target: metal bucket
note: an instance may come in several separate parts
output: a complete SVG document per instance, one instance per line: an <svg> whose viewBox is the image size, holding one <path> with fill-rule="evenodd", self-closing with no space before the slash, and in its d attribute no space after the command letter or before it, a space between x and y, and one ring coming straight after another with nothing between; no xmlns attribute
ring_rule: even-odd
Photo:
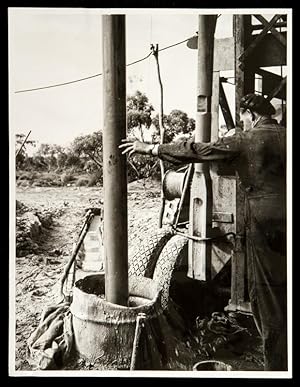
<svg viewBox="0 0 300 387"><path fill-rule="evenodd" d="M206 361L202 361L195 364L194 363L193 370L194 371L232 371L232 366L229 365L221 361L213 360L208 360Z"/></svg>
<svg viewBox="0 0 300 387"><path fill-rule="evenodd" d="M167 200L172 200L176 198L180 198L183 192L183 189L188 171L188 169L182 172L181 172L169 170L164 175L162 185L164 196Z"/></svg>
<svg viewBox="0 0 300 387"><path fill-rule="evenodd" d="M131 360L136 326L137 317L139 313L145 313L148 318L157 318L162 312L160 304L160 293L155 282L151 278L130 276L129 283L129 307L113 304L104 300L105 288L105 281L104 274L99 274L89 275L81 279L76 282L73 291L73 300L70 308L73 316L73 325L75 345L76 351L83 357L92 362L101 359L100 362L106 365L114 364L114 368L129 369Z"/></svg>

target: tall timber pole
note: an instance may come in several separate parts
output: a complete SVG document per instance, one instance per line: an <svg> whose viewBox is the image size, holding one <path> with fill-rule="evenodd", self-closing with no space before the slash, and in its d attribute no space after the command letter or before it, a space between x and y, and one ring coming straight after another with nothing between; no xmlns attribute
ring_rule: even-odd
<svg viewBox="0 0 300 387"><path fill-rule="evenodd" d="M122 138L126 138L126 57L125 34L125 15L103 15L102 19L103 37L103 102L104 123L103 138L103 177L104 199L104 242L105 264L105 296L107 301L115 304L127 306L128 298L128 260L127 201L127 182L126 159L122 156L118 147Z"/></svg>
<svg viewBox="0 0 300 387"><path fill-rule="evenodd" d="M188 276L200 280L210 280L211 244L206 238L210 238L212 223L212 185L208 163L196 163L191 190L190 215L190 234L199 239L197 240L189 240L189 253ZM211 139L211 108L212 86L213 64L214 40L214 35L217 17L216 15L199 15L198 21L198 68L197 91L197 106L196 119L195 142L209 142Z"/></svg>

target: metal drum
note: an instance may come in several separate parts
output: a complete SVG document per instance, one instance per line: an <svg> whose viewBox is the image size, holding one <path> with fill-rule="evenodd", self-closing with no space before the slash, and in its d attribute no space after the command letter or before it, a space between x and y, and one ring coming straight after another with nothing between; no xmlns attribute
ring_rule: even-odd
<svg viewBox="0 0 300 387"><path fill-rule="evenodd" d="M107 366L114 364L120 369L129 369L132 355L136 324L137 317L139 313L145 313L148 319L157 319L163 312L161 305L161 291L157 289L157 285L152 279L144 277L135 277L131 276L129 282L129 294L128 307L114 304L105 300L105 281L104 274L95 274L86 276L76 282L73 291L73 300L70 308L72 315L75 346L76 350L82 357L91 361L101 358L101 363Z"/></svg>
<svg viewBox="0 0 300 387"><path fill-rule="evenodd" d="M188 169L184 170L186 171L176 171L170 170L165 173L163 179L162 186L165 199L170 201L176 198L180 198L183 192L183 189L188 171Z"/></svg>

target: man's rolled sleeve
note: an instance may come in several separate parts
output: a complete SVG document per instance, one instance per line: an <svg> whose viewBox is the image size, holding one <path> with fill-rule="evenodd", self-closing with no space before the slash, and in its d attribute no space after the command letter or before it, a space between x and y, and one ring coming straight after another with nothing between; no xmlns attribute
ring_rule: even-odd
<svg viewBox="0 0 300 387"><path fill-rule="evenodd" d="M231 137L219 139L218 141L209 143L195 142L192 140L176 143L162 144L158 146L158 157L163 160L171 162L174 164L187 163L193 163L217 160L226 159L230 159L240 152L241 142L239 136L231 136Z"/></svg>

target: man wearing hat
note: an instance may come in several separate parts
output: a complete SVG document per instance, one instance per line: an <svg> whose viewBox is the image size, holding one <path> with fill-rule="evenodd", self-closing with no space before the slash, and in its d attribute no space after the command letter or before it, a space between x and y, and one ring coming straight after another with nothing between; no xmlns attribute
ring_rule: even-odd
<svg viewBox="0 0 300 387"><path fill-rule="evenodd" d="M164 144L152 144L125 139L120 147L124 153L130 155L134 153L149 154L174 164L191 163L219 160L233 165L239 177L242 189L245 193L245 229L248 270L248 281L250 302L256 326L262 338L264 354L265 370L273 371L277 370L282 371L287 370L287 301L286 276L286 130L271 117L276 113L273 106L263 95L249 94L242 98L240 106L240 117L244 124L244 131L238 130L231 136L222 137L215 142L205 143L194 142L193 139L180 142Z"/></svg>

